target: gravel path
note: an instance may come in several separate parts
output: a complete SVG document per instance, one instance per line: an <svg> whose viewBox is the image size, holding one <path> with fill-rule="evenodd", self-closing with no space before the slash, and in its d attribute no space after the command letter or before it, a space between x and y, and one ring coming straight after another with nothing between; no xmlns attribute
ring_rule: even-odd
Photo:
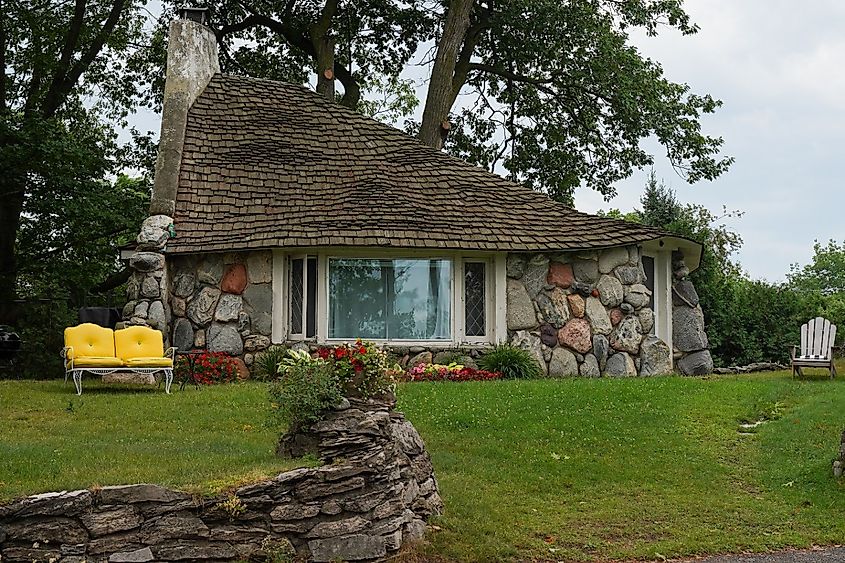
<svg viewBox="0 0 845 563"><path fill-rule="evenodd" d="M676 563L845 563L845 547L832 547L812 550L788 551L765 554L745 555L725 555L694 559L676 560Z"/></svg>

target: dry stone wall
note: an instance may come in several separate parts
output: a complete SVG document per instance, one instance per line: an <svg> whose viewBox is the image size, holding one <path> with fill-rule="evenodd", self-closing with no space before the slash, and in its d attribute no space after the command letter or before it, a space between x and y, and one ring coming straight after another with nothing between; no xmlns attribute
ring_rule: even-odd
<svg viewBox="0 0 845 563"><path fill-rule="evenodd" d="M206 349L211 352L222 352L240 358L245 367L251 365L255 354L270 346L273 298L272 291L272 253L268 250L251 252L169 257L170 287L169 305L172 312L171 337L173 345L180 349Z"/></svg>
<svg viewBox="0 0 845 563"><path fill-rule="evenodd" d="M297 469L214 498L201 498L152 484L104 487L97 489L36 495L0 507L0 557L3 562L53 561L61 563L100 562L287 560L294 554L311 561L380 560L396 552L403 543L422 538L429 517L440 512L442 507L430 458L416 429L389 403L354 401L344 403L295 441L332 464L316 468Z"/></svg>
<svg viewBox="0 0 845 563"><path fill-rule="evenodd" d="M510 254L507 259L507 325L510 342L530 351L548 377L582 376L586 377L656 375L671 372L671 351L663 341L650 334L654 324L654 314L649 305L651 291L644 285L645 275L642 267L640 250L636 245L589 252L548 254Z"/></svg>

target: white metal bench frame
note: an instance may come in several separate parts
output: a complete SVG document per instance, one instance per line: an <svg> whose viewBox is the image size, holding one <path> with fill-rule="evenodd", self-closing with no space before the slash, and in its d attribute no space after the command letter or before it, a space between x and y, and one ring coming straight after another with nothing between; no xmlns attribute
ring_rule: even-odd
<svg viewBox="0 0 845 563"><path fill-rule="evenodd" d="M797 372L798 377L803 377L801 367L829 369L831 380L836 374L836 370L833 357L833 349L837 328L828 320L822 317L817 317L801 326L801 337L800 354L796 354L798 347L793 345L791 352L792 372L794 378Z"/></svg>
<svg viewBox="0 0 845 563"><path fill-rule="evenodd" d="M170 395L170 390L173 379L173 367L131 367L127 366L113 367L88 367L74 366L74 361L72 357L68 359L68 352L73 352L73 347L68 346L62 349L61 355L64 360L65 368L65 382L67 382L69 376L72 377L78 396L82 394L82 379L83 373L87 372L96 375L104 376L119 372L140 373L154 373L163 372L165 380L165 392ZM170 347L165 351L164 356L170 358L175 366L176 356L176 347Z"/></svg>

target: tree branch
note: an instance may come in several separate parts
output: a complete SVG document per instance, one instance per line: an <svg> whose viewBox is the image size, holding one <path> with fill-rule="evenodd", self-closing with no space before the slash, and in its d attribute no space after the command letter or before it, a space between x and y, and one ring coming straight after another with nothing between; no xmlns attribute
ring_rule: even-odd
<svg viewBox="0 0 845 563"><path fill-rule="evenodd" d="M547 86L555 81L551 78L543 79L538 79L509 70L482 63L468 63L467 68L468 71L476 71L491 74L507 80L529 84L549 90Z"/></svg>
<svg viewBox="0 0 845 563"><path fill-rule="evenodd" d="M316 63L317 59L317 51L312 43L302 30L297 29L283 22L271 18L260 13L246 2L240 1L240 5L251 14L249 18L250 24L243 28L260 25L278 34L291 46L305 53ZM360 100L360 87L357 81L350 71L341 64L335 63L335 73L344 88L344 95L340 103L346 107L355 108Z"/></svg>
<svg viewBox="0 0 845 563"><path fill-rule="evenodd" d="M49 88L47 92L45 101L48 105L58 95L65 81L67 80L73 56L77 48L86 10L86 0L76 0L74 8L74 12L62 47L59 61L55 69L53 77Z"/></svg>
<svg viewBox="0 0 845 563"><path fill-rule="evenodd" d="M114 0L110 13L104 24L80 58L71 68L65 78L56 89L51 88L45 100L42 113L44 117L51 118L65 100L67 95L103 48L105 43L111 35L119 20L121 13L131 0Z"/></svg>
<svg viewBox="0 0 845 563"><path fill-rule="evenodd" d="M125 267L124 269L111 275L103 281L91 288L92 293L102 294L120 286L127 282L131 276L133 271L130 267Z"/></svg>
<svg viewBox="0 0 845 563"><path fill-rule="evenodd" d="M334 40L329 34L332 20L337 10L339 0L326 0L319 18L309 29L309 35L316 54L315 58L317 75L317 92L334 101L335 94L334 87L335 72L334 67Z"/></svg>
<svg viewBox="0 0 845 563"><path fill-rule="evenodd" d="M452 101L451 106L453 106L457 97L465 83L468 75L470 62L476 47L481 38L482 34L489 28L489 23L492 12L488 9L482 9L477 21L468 28L461 51L458 56L452 81Z"/></svg>

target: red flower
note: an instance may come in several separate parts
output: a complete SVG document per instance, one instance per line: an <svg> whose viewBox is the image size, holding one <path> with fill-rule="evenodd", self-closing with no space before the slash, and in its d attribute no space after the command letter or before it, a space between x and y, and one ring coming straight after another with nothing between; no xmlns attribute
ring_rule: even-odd
<svg viewBox="0 0 845 563"><path fill-rule="evenodd" d="M331 355L331 349L324 347L320 347L322 348L319 348L317 353L319 357L320 358L325 360L329 358Z"/></svg>
<svg viewBox="0 0 845 563"><path fill-rule="evenodd" d="M361 355L365 355L367 352L367 351L366 347L362 346L361 345L357 352Z"/></svg>
<svg viewBox="0 0 845 563"><path fill-rule="evenodd" d="M347 356L347 351L345 347L340 346L335 349L335 357L339 359L343 358Z"/></svg>

